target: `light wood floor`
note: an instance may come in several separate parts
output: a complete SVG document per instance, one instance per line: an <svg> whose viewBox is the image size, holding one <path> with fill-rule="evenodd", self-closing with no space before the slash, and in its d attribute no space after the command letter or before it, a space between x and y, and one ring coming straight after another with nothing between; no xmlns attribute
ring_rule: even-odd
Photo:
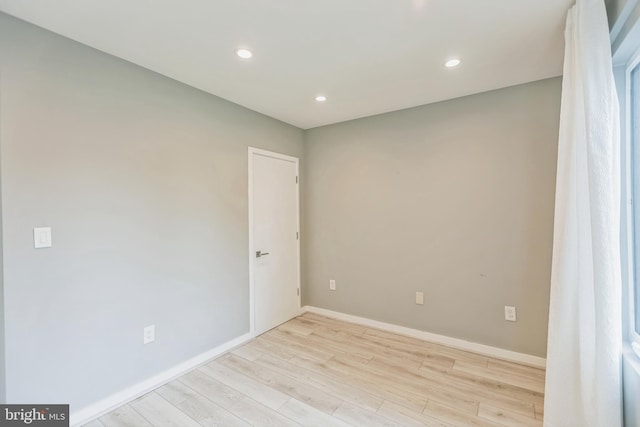
<svg viewBox="0 0 640 427"><path fill-rule="evenodd" d="M135 426L308 426L542 426L544 371L430 343L379 330L307 313L260 336L254 340L86 425L90 427Z"/></svg>

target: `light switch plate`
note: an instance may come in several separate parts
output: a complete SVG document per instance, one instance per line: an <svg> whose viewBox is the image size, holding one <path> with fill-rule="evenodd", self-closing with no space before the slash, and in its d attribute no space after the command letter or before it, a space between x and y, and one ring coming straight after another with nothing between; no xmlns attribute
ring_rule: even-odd
<svg viewBox="0 0 640 427"><path fill-rule="evenodd" d="M34 248L38 249L39 248L48 248L52 246L52 240L51 227L34 227Z"/></svg>
<svg viewBox="0 0 640 427"><path fill-rule="evenodd" d="M504 307L505 311L505 320L509 321L516 322L516 308L512 306L506 306Z"/></svg>
<svg viewBox="0 0 640 427"><path fill-rule="evenodd" d="M418 305L423 305L424 303L424 293L422 292L416 292L416 296L415 303Z"/></svg>
<svg viewBox="0 0 640 427"><path fill-rule="evenodd" d="M143 338L143 344L147 344L155 341L155 325L150 325L145 327L143 333L144 333Z"/></svg>

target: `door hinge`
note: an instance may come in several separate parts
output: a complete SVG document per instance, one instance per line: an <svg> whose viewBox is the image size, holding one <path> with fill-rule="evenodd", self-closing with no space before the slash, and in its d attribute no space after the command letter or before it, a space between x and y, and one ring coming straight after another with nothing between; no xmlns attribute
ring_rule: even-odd
<svg viewBox="0 0 640 427"><path fill-rule="evenodd" d="M296 176L296 183L298 183L298 176Z"/></svg>
<svg viewBox="0 0 640 427"><path fill-rule="evenodd" d="M297 293L298 297L300 294L300 290L301 289L297 288Z"/></svg>
<svg viewBox="0 0 640 427"><path fill-rule="evenodd" d="M299 232L296 232L296 240L299 240Z"/></svg>

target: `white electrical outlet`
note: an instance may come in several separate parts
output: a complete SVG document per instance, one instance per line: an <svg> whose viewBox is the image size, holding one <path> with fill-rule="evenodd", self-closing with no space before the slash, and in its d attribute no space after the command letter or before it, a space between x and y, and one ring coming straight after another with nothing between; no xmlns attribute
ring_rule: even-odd
<svg viewBox="0 0 640 427"><path fill-rule="evenodd" d="M329 288L330 290L334 290L335 292L336 288L336 281L332 279L329 282Z"/></svg>
<svg viewBox="0 0 640 427"><path fill-rule="evenodd" d="M143 344L147 344L155 341L155 325L151 325L144 328L143 343Z"/></svg>
<svg viewBox="0 0 640 427"><path fill-rule="evenodd" d="M516 322L516 308L512 306L505 306L504 308L505 316L505 320L509 321Z"/></svg>
<svg viewBox="0 0 640 427"><path fill-rule="evenodd" d="M33 229L34 233L34 248L38 249L41 248L48 248L52 246L51 227L36 227Z"/></svg>
<svg viewBox="0 0 640 427"><path fill-rule="evenodd" d="M424 293L422 292L416 292L415 299L415 303L418 305L423 305L424 303Z"/></svg>

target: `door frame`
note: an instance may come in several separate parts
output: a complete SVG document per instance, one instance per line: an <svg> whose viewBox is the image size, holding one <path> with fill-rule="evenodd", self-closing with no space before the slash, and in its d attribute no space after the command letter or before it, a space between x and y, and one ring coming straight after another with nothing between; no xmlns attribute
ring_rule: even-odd
<svg viewBox="0 0 640 427"><path fill-rule="evenodd" d="M248 206L249 246L249 290L250 334L255 337L256 336L255 319L255 275L254 268L255 254L253 230L254 221L253 214L253 156L258 155L291 162L295 163L297 180L296 191L296 227L298 234L296 249L297 290L298 288L297 304L298 314L300 313L301 305L301 291L300 287L301 281L300 244L300 196L299 173L299 158L248 146Z"/></svg>

